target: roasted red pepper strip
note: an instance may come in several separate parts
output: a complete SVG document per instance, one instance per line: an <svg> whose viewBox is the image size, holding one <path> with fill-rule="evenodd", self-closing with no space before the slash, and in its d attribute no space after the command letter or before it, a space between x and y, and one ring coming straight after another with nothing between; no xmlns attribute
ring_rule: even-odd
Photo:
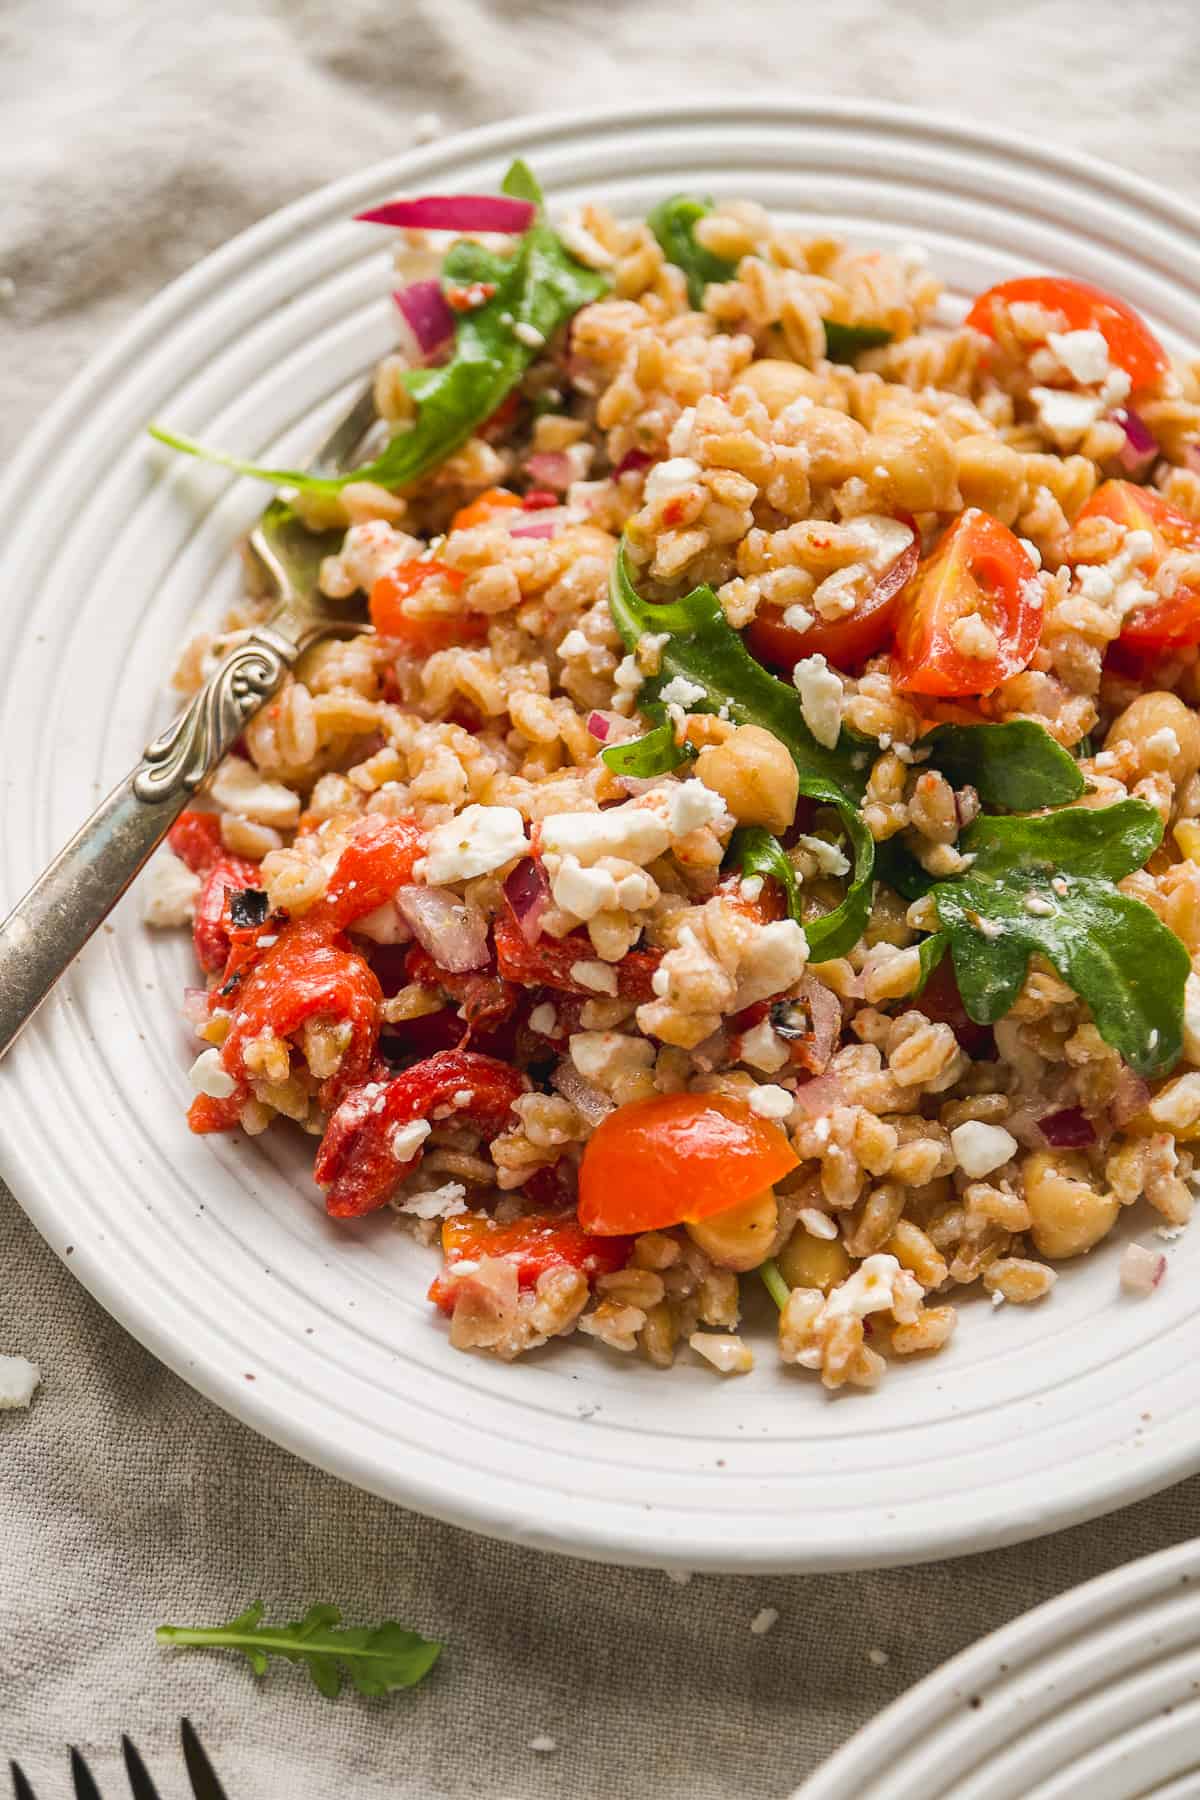
<svg viewBox="0 0 1200 1800"><path fill-rule="evenodd" d="M178 817L167 833L167 845L194 873L205 875L224 854L219 815L214 812L186 809Z"/></svg>
<svg viewBox="0 0 1200 1800"><path fill-rule="evenodd" d="M421 1150L399 1158L391 1145L395 1129L432 1116L438 1110L493 1137L509 1122L512 1104L527 1087L524 1077L508 1065L475 1052L449 1048L384 1082L372 1081L347 1094L331 1118L317 1153L313 1172L318 1185L326 1190L327 1213L336 1218L354 1218L382 1207L421 1160Z"/></svg>
<svg viewBox="0 0 1200 1800"><path fill-rule="evenodd" d="M520 1287L532 1288L544 1271L560 1267L575 1268L592 1279L625 1266L634 1241L629 1237L594 1237L585 1232L571 1213L557 1212L531 1215L502 1225L483 1213L465 1213L445 1221L441 1234L446 1270L433 1281L428 1296L442 1311L452 1314L457 1283L450 1271L460 1261L499 1256L516 1264Z"/></svg>
<svg viewBox="0 0 1200 1800"><path fill-rule="evenodd" d="M351 1037L337 1072L324 1082L319 1094L322 1106L334 1106L349 1086L362 1082L372 1064L379 1030L380 986L368 964L338 937L331 937L327 923L303 919L284 926L276 943L262 952L234 1000L234 1022L221 1049L222 1064L238 1085L233 1095L218 1101L200 1095L188 1115L193 1130L203 1132L236 1127L251 1087L244 1062L245 1045L264 1031L288 1039L309 1019L319 1017L350 1023Z"/></svg>
<svg viewBox="0 0 1200 1800"><path fill-rule="evenodd" d="M579 931L557 940L544 935L530 946L513 918L504 914L496 919L494 937L499 973L507 979L525 986L543 986L592 999L604 997L603 991L578 980L571 971L578 962L594 963L598 960L589 938ZM662 957L659 951L629 951L618 963L608 965L616 975L617 996L640 1003L653 999L652 977Z"/></svg>
<svg viewBox="0 0 1200 1800"><path fill-rule="evenodd" d="M324 899L305 917L326 920L337 929L369 914L394 896L400 887L412 884L414 867L424 850L425 834L412 818L392 819L379 814L367 814L358 825L354 835L340 855L330 877Z"/></svg>
<svg viewBox="0 0 1200 1800"><path fill-rule="evenodd" d="M194 914L193 939L197 961L207 974L224 968L231 951L233 927L229 908L230 896L247 888L259 888L261 879L259 864L247 859L222 852L209 866L196 899Z"/></svg>
<svg viewBox="0 0 1200 1800"><path fill-rule="evenodd" d="M492 973L479 970L463 973L455 973L441 969L423 947L415 946L407 952L405 965L408 981L440 990L456 1003L463 1019L468 1026L481 1030L492 1030L510 1018L520 998L520 990L516 985Z"/></svg>

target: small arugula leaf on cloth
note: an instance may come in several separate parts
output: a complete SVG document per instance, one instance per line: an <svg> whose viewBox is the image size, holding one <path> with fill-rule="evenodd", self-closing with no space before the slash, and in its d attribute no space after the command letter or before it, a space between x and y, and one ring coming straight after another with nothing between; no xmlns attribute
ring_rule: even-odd
<svg viewBox="0 0 1200 1800"><path fill-rule="evenodd" d="M453 352L441 366L408 370L402 379L419 408L413 427L398 432L374 461L337 476L318 476L302 470L265 467L207 447L190 438L151 425L150 435L172 448L204 458L246 476L316 494L335 494L350 482L370 481L390 490L409 485L453 455L513 391L546 342L581 308L606 293L609 277L576 261L540 213L510 256L502 256L464 239L450 248L442 269L446 284L468 286L479 280L495 284L495 292L482 306L457 315ZM541 206L541 192L525 163L517 162L506 175L503 191Z"/></svg>
<svg viewBox="0 0 1200 1800"><path fill-rule="evenodd" d="M669 719L660 692L678 676L699 694L688 703L689 711L711 712L738 724L755 724L769 731L787 748L799 772L799 793L836 808L855 854L851 885L837 909L804 925L814 962L844 955L858 941L869 917L875 845L859 811L869 769L871 746L843 731L833 749L818 743L806 724L797 692L771 675L748 654L739 635L731 628L711 587L701 586L673 602L647 602L636 592L623 544L614 558L610 579L610 611L626 649L632 653L641 637L652 634L662 639L658 673L644 681L637 698L640 710L659 725Z"/></svg>
<svg viewBox="0 0 1200 1800"><path fill-rule="evenodd" d="M1090 1008L1098 1031L1139 1075L1155 1076L1174 1066L1182 1050L1184 985L1191 966L1186 948L1147 905L1118 891L1114 884L1144 864L1162 839L1162 824L1156 812L1143 801L1128 799L1102 809L1075 808L1034 817L980 818L963 834L959 848L974 859L968 873L930 887L941 925L948 934L957 983L968 1015L979 1024L992 1024L1009 1012L1023 985L1031 955L1040 953Z"/></svg>
<svg viewBox="0 0 1200 1800"><path fill-rule="evenodd" d="M955 786L973 785L984 807L1010 812L1029 812L1081 798L1087 785L1074 757L1058 743L1043 726L1030 719L1017 719L995 724L943 724L919 739L916 749L929 752L929 762Z"/></svg>
<svg viewBox="0 0 1200 1800"><path fill-rule="evenodd" d="M696 240L694 228L697 222L713 210L712 200L680 193L665 199L648 214L647 222L668 261L681 269L686 276L689 300L694 310L702 307L706 285L731 281L737 264L708 250Z"/></svg>
<svg viewBox="0 0 1200 1800"><path fill-rule="evenodd" d="M871 325L846 325L830 320L823 320L826 343L826 354L829 360L840 363L851 363L860 351L881 347L891 342L893 334L888 328Z"/></svg>
<svg viewBox="0 0 1200 1800"><path fill-rule="evenodd" d="M377 1627L343 1627L338 1607L318 1604L309 1608L302 1620L276 1627L262 1625L264 1606L258 1601L224 1626L207 1628L164 1625L157 1628L156 1637L162 1643L189 1648L230 1648L245 1656L257 1676L265 1675L271 1655L305 1666L318 1690L329 1699L337 1698L346 1675L359 1694L376 1698L421 1682L438 1659L443 1646L389 1620Z"/></svg>
<svg viewBox="0 0 1200 1800"><path fill-rule="evenodd" d="M695 757L696 752L690 744L678 742L673 725L669 718L638 739L630 740L600 750L601 758L614 773L633 778L645 779L668 773Z"/></svg>

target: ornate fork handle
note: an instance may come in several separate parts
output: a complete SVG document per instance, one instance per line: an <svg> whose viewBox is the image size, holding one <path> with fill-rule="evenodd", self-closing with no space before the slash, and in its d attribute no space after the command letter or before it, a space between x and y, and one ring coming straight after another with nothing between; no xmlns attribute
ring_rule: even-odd
<svg viewBox="0 0 1200 1800"><path fill-rule="evenodd" d="M106 798L0 925L0 1057L4 1054L30 1016L136 876L194 792L233 745L248 722L278 689L299 653L299 646L265 624L232 649L179 717L148 746L140 763Z"/></svg>

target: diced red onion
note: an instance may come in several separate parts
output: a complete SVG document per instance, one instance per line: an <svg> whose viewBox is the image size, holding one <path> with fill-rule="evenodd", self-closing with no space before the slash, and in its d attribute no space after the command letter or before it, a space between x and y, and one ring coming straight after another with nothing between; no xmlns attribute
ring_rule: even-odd
<svg viewBox="0 0 1200 1800"><path fill-rule="evenodd" d="M505 234L519 234L528 230L537 210L531 202L506 196L465 194L461 195L430 195L392 201L354 215L358 221L416 229L487 232Z"/></svg>
<svg viewBox="0 0 1200 1800"><path fill-rule="evenodd" d="M541 511L559 506L559 497L548 489L531 489L522 496L522 509L528 512Z"/></svg>
<svg viewBox="0 0 1200 1800"><path fill-rule="evenodd" d="M561 526L569 521L569 513L565 507L555 507L554 509L538 512L527 516L527 520L512 526L509 533L512 538L532 538L549 539L554 537Z"/></svg>
<svg viewBox="0 0 1200 1800"><path fill-rule="evenodd" d="M649 467L655 459L646 451L636 448L631 448L622 457L614 469L614 478L618 479L628 473L641 471Z"/></svg>
<svg viewBox="0 0 1200 1800"><path fill-rule="evenodd" d="M541 920L550 902L549 884L542 864L533 858L523 858L504 881L504 892L516 922L526 942L533 945L541 934Z"/></svg>
<svg viewBox="0 0 1200 1800"><path fill-rule="evenodd" d="M204 987L190 987L184 989L181 1010L183 1020L194 1028L198 1028L209 1020L211 1013L209 991Z"/></svg>
<svg viewBox="0 0 1200 1800"><path fill-rule="evenodd" d="M1121 427L1126 440L1118 453L1118 460L1126 474L1135 479L1143 479L1149 472L1161 452L1161 446L1140 415L1131 408L1117 408L1110 416Z"/></svg>
<svg viewBox="0 0 1200 1800"><path fill-rule="evenodd" d="M589 714L587 722L587 728L590 734L601 743L607 742L612 730L611 722L604 714L598 711L594 711Z"/></svg>
<svg viewBox="0 0 1200 1800"><path fill-rule="evenodd" d="M1117 1128L1121 1128L1138 1115L1144 1112L1150 1101L1150 1091L1147 1083L1126 1064L1122 1064L1109 1106L1113 1122Z"/></svg>
<svg viewBox="0 0 1200 1800"><path fill-rule="evenodd" d="M1079 1148L1089 1146L1095 1142L1096 1135L1094 1127L1080 1107L1071 1107L1045 1115L1038 1122L1038 1127L1046 1142L1054 1148Z"/></svg>
<svg viewBox="0 0 1200 1800"><path fill-rule="evenodd" d="M597 1124L614 1110L615 1102L599 1088L580 1074L569 1057L563 1057L550 1077L550 1085L571 1103L590 1124Z"/></svg>
<svg viewBox="0 0 1200 1800"><path fill-rule="evenodd" d="M540 451L532 454L526 459L526 467L531 478L557 493L565 493L575 475L571 459L565 451Z"/></svg>
<svg viewBox="0 0 1200 1800"><path fill-rule="evenodd" d="M1121 1286L1127 1292L1145 1294L1152 1292L1161 1282L1166 1272L1166 1258L1162 1253L1156 1252L1136 1243L1131 1243L1125 1248L1120 1265Z"/></svg>
<svg viewBox="0 0 1200 1800"><path fill-rule="evenodd" d="M454 316L443 295L440 283L436 280L427 280L414 283L393 293L393 299L410 329L423 356L431 358L442 350L454 335L455 325Z"/></svg>
<svg viewBox="0 0 1200 1800"><path fill-rule="evenodd" d="M418 941L440 968L452 973L466 972L484 965L489 961L486 918L478 909L469 906L446 888L410 886L401 888L396 895L396 903Z"/></svg>
<svg viewBox="0 0 1200 1800"><path fill-rule="evenodd" d="M794 1101L807 1118L817 1118L827 1115L840 1105L846 1104L846 1087L842 1076L826 1072L797 1087Z"/></svg>

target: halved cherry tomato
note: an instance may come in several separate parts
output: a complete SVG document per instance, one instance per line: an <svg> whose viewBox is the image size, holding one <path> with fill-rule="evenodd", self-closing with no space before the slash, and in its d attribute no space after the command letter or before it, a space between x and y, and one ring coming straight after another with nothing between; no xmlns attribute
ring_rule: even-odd
<svg viewBox="0 0 1200 1800"><path fill-rule="evenodd" d="M487 620L482 614L425 615L408 612L404 603L429 579L439 575L457 592L465 578L462 573L437 560L411 559L379 576L372 588L369 601L369 617L380 635L400 642L410 650L428 655L464 642L478 640L486 634Z"/></svg>
<svg viewBox="0 0 1200 1800"><path fill-rule="evenodd" d="M1014 534L991 515L971 507L953 523L932 555L923 561L901 601L896 631L896 686L902 690L926 695L957 696L988 694L1029 664L1041 637L1043 617L1034 564ZM983 659L964 655L950 635L958 622L976 615L996 636L996 653Z"/></svg>
<svg viewBox="0 0 1200 1800"><path fill-rule="evenodd" d="M902 591L917 569L920 551L919 540L915 532L911 542L882 573L872 589L853 612L837 620L818 620L801 632L782 624L782 613L773 608L759 613L746 628L746 643L752 654L770 667L791 670L798 661L819 653L833 666L846 671L857 670L891 638Z"/></svg>
<svg viewBox="0 0 1200 1800"><path fill-rule="evenodd" d="M1124 480L1108 480L1100 486L1080 512L1076 524L1091 518L1108 518L1130 530L1148 530L1155 544L1150 558L1138 566L1141 578L1151 585L1165 557L1170 551L1200 552L1200 525L1172 506L1155 491ZM1154 656L1200 643L1200 579L1177 580L1172 593L1136 609L1125 618L1118 641L1121 648L1143 656Z"/></svg>
<svg viewBox="0 0 1200 1800"><path fill-rule="evenodd" d="M508 980L524 986L542 986L594 999L603 996L601 990L577 978L572 971L578 963L594 964L597 959L590 940L584 932L573 932L559 940L543 936L530 946L512 916L500 915L494 925L494 941L499 973ZM608 965L615 973L618 997L643 1003L653 999L652 977L661 959L660 951L629 951L619 962Z"/></svg>
<svg viewBox="0 0 1200 1800"><path fill-rule="evenodd" d="M230 896L247 888L259 888L261 878L259 864L223 851L209 867L196 898L194 909L193 936L194 951L200 967L208 974L223 968L230 953L232 940Z"/></svg>
<svg viewBox="0 0 1200 1800"><path fill-rule="evenodd" d="M439 1108L457 1121L477 1127L488 1137L497 1135L508 1123L513 1102L526 1090L526 1081L518 1071L490 1057L456 1048L440 1052L385 1082L371 1081L346 1094L331 1117L315 1158L314 1179L326 1192L326 1207L330 1217L357 1217L383 1206L403 1179L417 1167L422 1153L419 1146L409 1154L400 1154L393 1145L396 1129L432 1117Z"/></svg>
<svg viewBox="0 0 1200 1800"><path fill-rule="evenodd" d="M219 815L215 812L185 809L167 832L167 844L171 851L184 862L193 873L204 875L211 869L216 861L225 854L221 834Z"/></svg>
<svg viewBox="0 0 1200 1800"><path fill-rule="evenodd" d="M575 1268L590 1278L623 1268L632 1247L628 1237L589 1236L569 1213L534 1214L502 1225L486 1214L469 1212L444 1221L441 1242L448 1269L433 1282L427 1297L447 1313L453 1313L457 1283L448 1273L459 1262L497 1256L516 1264L519 1287L531 1288L545 1270L561 1267Z"/></svg>
<svg viewBox="0 0 1200 1800"><path fill-rule="evenodd" d="M729 1096L671 1093L625 1104L607 1116L588 1141L580 1169L578 1217L585 1230L599 1235L635 1233L703 1219L737 1205L767 1188L798 1165L797 1157L780 1129L757 1115L746 1102Z"/></svg>
<svg viewBox="0 0 1200 1800"><path fill-rule="evenodd" d="M1069 330L1097 329L1105 339L1111 362L1128 373L1135 391L1153 386L1170 365L1165 351L1136 311L1125 302L1089 284L1063 277L1031 276L1000 283L978 297L967 314L966 323L986 335L995 337L992 304L1032 303L1064 315Z"/></svg>
<svg viewBox="0 0 1200 1800"><path fill-rule="evenodd" d="M454 513L450 527L451 531L464 530L492 522L499 515L508 510L523 510L522 498L508 489L492 487L483 491L472 501Z"/></svg>
<svg viewBox="0 0 1200 1800"><path fill-rule="evenodd" d="M394 896L398 888L412 883L415 864L424 852L425 833L412 818L392 818L368 813L359 823L352 838L340 854L328 881L325 897L307 917L326 919L337 930L371 913Z"/></svg>

